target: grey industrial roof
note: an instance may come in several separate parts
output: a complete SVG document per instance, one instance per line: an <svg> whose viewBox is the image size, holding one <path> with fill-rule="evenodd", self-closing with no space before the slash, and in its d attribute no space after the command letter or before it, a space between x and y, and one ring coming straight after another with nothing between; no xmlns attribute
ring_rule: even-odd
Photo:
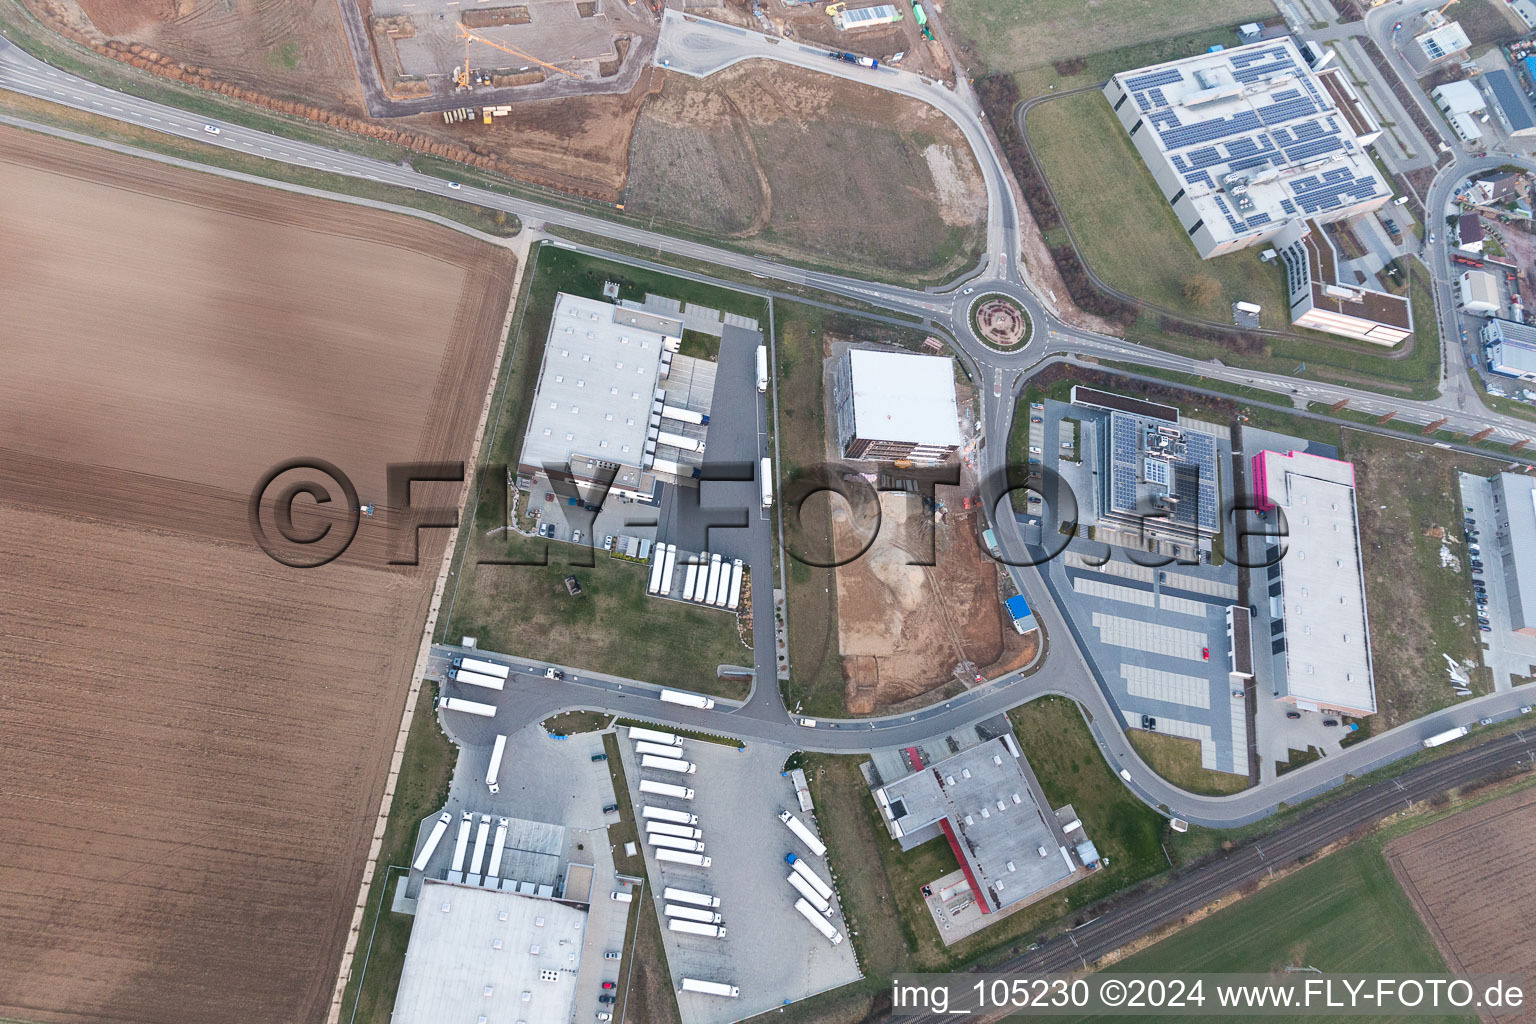
<svg viewBox="0 0 1536 1024"><path fill-rule="evenodd" d="M622 466L642 467L648 423L658 379L663 347L667 336L650 328L678 322L635 310L621 309L607 302L561 293L557 296L520 463L527 466L564 465L576 454Z"/></svg>
<svg viewBox="0 0 1536 1024"><path fill-rule="evenodd" d="M1536 479L1521 474L1501 473L1497 479L1503 493L1505 504L1504 513L1508 518L1508 534L1507 545L1513 556L1506 564L1514 570L1506 573L1514 628L1536 628Z"/></svg>
<svg viewBox="0 0 1536 1024"><path fill-rule="evenodd" d="M1536 128L1536 115L1524 93L1515 83L1508 71L1497 70L1484 72L1483 78L1509 123L1512 133Z"/></svg>
<svg viewBox="0 0 1536 1024"><path fill-rule="evenodd" d="M1070 875L1073 869L1060 855L1058 842L1032 792L1020 758L1006 735L972 747L883 787L889 815L902 832L911 832L947 818L962 850L966 864L983 889L991 889L995 908L1005 907ZM1042 845L1048 853L1042 858L1038 851Z"/></svg>
<svg viewBox="0 0 1536 1024"><path fill-rule="evenodd" d="M861 438L932 445L961 445L952 358L857 349L848 350L853 396L855 435Z"/></svg>
<svg viewBox="0 0 1536 1024"><path fill-rule="evenodd" d="M479 1021L567 1024L571 1017L587 919L586 912L555 901L428 879L423 882L391 1020L395 1024L474 1024Z"/></svg>
<svg viewBox="0 0 1536 1024"><path fill-rule="evenodd" d="M1495 344L1490 353L1490 363L1495 367L1497 372L1524 374L1536 372L1536 349L1518 344L1504 342Z"/></svg>
<svg viewBox="0 0 1536 1024"><path fill-rule="evenodd" d="M1528 347L1536 347L1536 326L1500 318L1490 318L1485 326L1485 330L1489 332L1498 340Z"/></svg>
<svg viewBox="0 0 1536 1024"><path fill-rule="evenodd" d="M1217 445L1213 436L1118 410L1109 413L1108 460L1100 471L1108 474L1110 510L1118 513L1147 514L1153 502L1174 498L1170 514L1175 523L1210 534L1218 530Z"/></svg>

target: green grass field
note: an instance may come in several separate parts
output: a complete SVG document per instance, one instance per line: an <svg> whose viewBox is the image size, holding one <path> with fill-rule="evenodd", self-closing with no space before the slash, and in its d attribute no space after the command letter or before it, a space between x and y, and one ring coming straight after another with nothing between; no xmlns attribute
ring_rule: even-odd
<svg viewBox="0 0 1536 1024"><path fill-rule="evenodd" d="M1367 840L1316 862L1107 969L1106 973L1188 974L1193 973L1275 973L1289 966L1311 966L1325 973L1428 975L1446 972L1446 965L1383 858L1380 840ZM1329 1014L1328 1021L1361 1020L1461 1021L1471 1019L1457 1016L1357 1017ZM1250 1017L1209 1016L1201 1019L1217 1021L1254 1019ZM1125 1020L1121 1017L1076 1018L1080 1020Z"/></svg>
<svg viewBox="0 0 1536 1024"><path fill-rule="evenodd" d="M1130 728L1125 732L1136 751L1158 775L1191 792L1213 795L1231 794L1248 788L1248 776L1215 771L1202 767L1198 740Z"/></svg>
<svg viewBox="0 0 1536 1024"><path fill-rule="evenodd" d="M538 562L547 546L514 534L492 531L505 524L504 471L487 472L485 492L477 507L473 530L467 531L455 557L459 579L440 633L444 639L473 634L485 648L737 698L745 696L747 684L716 678L718 664L751 665L752 653L739 639L734 618L726 613L646 597L644 565L566 544L548 544L548 564L481 565L482 558ZM640 299L651 292L767 320L766 301L750 295L585 256L556 246L540 245L520 297L508 354L503 363L495 426L482 466L516 465L557 292L600 298L604 282L618 282L622 298ZM561 581L571 573L581 581L583 597L570 598Z"/></svg>
<svg viewBox="0 0 1536 1024"><path fill-rule="evenodd" d="M1275 14L1273 6L1262 0L1118 0L1114 3L1085 4L1077 0L1039 0L1025 5L1013 0L952 0L943 10L990 71L1016 72L1037 65L1126 46L1134 42L1180 35L1214 24L1261 19Z"/></svg>
<svg viewBox="0 0 1536 1024"><path fill-rule="evenodd" d="M390 913L381 903L393 897L394 880L404 876L388 870L390 866L408 867L415 847L417 826L422 818L441 808L446 799L458 750L438 728L433 705L433 688L423 686L415 708L377 865L369 892L367 916L342 1005L358 1024L389 1024L413 920L409 915Z"/></svg>
<svg viewBox="0 0 1536 1024"><path fill-rule="evenodd" d="M1097 91L1058 98L1030 109L1026 126L1037 157L1087 263L1111 286L1172 310L1230 322L1230 303L1241 300L1258 303L1270 311L1287 309L1282 270L1261 263L1256 249L1202 261L1107 102ZM1185 299L1185 284L1203 274L1220 282L1220 295L1199 306Z"/></svg>

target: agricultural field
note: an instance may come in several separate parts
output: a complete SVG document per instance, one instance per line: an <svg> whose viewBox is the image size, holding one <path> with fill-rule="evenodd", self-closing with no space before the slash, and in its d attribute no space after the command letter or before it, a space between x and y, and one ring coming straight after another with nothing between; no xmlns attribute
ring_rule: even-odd
<svg viewBox="0 0 1536 1024"><path fill-rule="evenodd" d="M1536 792L1528 788L1474 808L1464 810L1387 843L1384 853L1389 865L1452 972L1536 975L1536 877L1528 868L1529 851L1536 838ZM1468 868L1475 863L1477 884L1469 884Z"/></svg>
<svg viewBox="0 0 1536 1024"><path fill-rule="evenodd" d="M953 0L944 6L945 15L964 43L964 52L974 56L988 71L1009 73L1052 62L1072 63L1074 59L1139 42L1184 34L1214 24L1258 20L1274 15L1274 7L1265 0L1118 0L1114 3L1083 4L1074 0L1050 0L1024 5L1008 0Z"/></svg>
<svg viewBox="0 0 1536 1024"><path fill-rule="evenodd" d="M0 555L10 567L4 640L9 839L0 858L2 1015L82 1021L314 1022L322 1017L345 940L446 534L423 531L419 567L389 567L385 517L364 519L356 542L339 560L311 571L282 567L255 546L247 518L248 494L271 465L318 453L352 476L362 501L383 500L387 462L469 458L516 270L510 253L418 221L245 186L7 129L0 132L0 272L9 328L0 339ZM417 487L419 501L452 504L458 487ZM293 523L301 534L331 520L299 510Z"/></svg>
<svg viewBox="0 0 1536 1024"><path fill-rule="evenodd" d="M642 111L631 148L629 178L623 194L627 212L688 233L750 247L755 251L810 261L830 269L902 278L947 279L972 265L982 243L987 201L975 160L957 126L928 105L870 87L764 60L736 66L702 81L674 74Z"/></svg>
<svg viewBox="0 0 1536 1024"><path fill-rule="evenodd" d="M475 511L475 528L460 545L458 579L447 600L438 635L445 641L474 635L482 648L633 678L656 678L658 666L665 666L670 684L732 698L746 697L747 683L717 678L718 665L752 665L752 652L744 643L733 615L695 605L653 599L646 595L646 565L613 557L598 548L549 543L547 564L535 564L544 558L545 543L506 530L505 471L483 474L484 483ZM490 465L517 465L557 292L599 299L606 281L620 284L620 298L642 300L647 291L768 321L766 303L757 297L585 256L553 245L540 245L521 297L510 351L504 361L484 456ZM574 572L584 592L579 599L569 596L562 580ZM528 564L484 564L499 560Z"/></svg>

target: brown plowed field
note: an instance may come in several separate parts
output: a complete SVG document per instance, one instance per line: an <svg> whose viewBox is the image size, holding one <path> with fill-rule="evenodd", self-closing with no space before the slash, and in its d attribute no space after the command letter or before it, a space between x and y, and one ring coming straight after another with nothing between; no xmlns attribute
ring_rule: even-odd
<svg viewBox="0 0 1536 1024"><path fill-rule="evenodd" d="M468 457L515 269L509 253L415 221L287 195L0 128L0 293L7 296L0 347L0 551L6 570L0 639L0 1017L73 1022L311 1022L323 1019L350 919L444 535L425 531L420 570L386 567L384 516L365 520L357 543L336 563L309 572L281 567L254 547L246 521L247 494L266 468L290 456L319 455L350 473L364 501L383 501L386 462ZM417 501L451 501L453 488L416 488Z"/></svg>
<svg viewBox="0 0 1536 1024"><path fill-rule="evenodd" d="M1536 977L1536 874L1530 867L1531 850L1536 843L1536 790L1528 789L1456 814L1388 843L1384 855L1454 973L1521 975L1528 980ZM1525 1009L1485 1020L1529 1019Z"/></svg>

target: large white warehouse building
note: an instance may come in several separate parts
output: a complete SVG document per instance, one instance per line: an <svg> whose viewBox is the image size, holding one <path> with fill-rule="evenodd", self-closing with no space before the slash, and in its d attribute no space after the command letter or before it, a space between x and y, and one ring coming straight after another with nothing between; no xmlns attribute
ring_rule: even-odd
<svg viewBox="0 0 1536 1024"><path fill-rule="evenodd" d="M1327 224L1381 207L1392 195L1363 146L1380 132L1344 77L1330 72L1327 83L1311 70L1289 38L1256 43L1115 74L1102 90L1203 259L1272 239L1290 222L1307 219Z"/></svg>

